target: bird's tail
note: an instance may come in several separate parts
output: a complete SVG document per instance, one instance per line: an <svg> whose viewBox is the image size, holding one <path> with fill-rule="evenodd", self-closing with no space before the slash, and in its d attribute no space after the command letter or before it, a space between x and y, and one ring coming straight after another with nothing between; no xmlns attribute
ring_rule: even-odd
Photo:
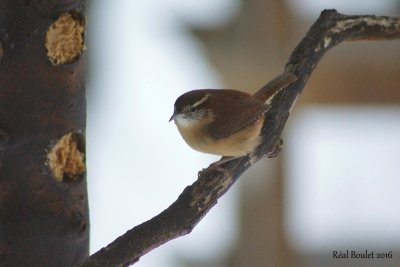
<svg viewBox="0 0 400 267"><path fill-rule="evenodd" d="M269 102L271 98L284 88L286 87L297 80L297 76L292 73L288 72L286 72L279 75L265 85L253 95L256 98L261 100L265 102Z"/></svg>

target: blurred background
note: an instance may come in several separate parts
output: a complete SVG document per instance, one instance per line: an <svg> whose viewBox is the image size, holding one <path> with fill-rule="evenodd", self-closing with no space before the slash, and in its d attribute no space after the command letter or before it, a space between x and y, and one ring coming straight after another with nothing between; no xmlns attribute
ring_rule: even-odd
<svg viewBox="0 0 400 267"><path fill-rule="evenodd" d="M195 181L198 171L219 158L191 150L184 142L173 123L168 123L175 99L184 92L200 88L232 88L254 92L282 71L291 52L324 8L334 8L346 14L400 15L400 0L372 0L356 1L334 0L315 1L309 0L202 0L120 0L112 1L98 0L91 3L88 21L89 78L88 83L87 159L91 224L91 252L95 252L134 226L151 218L169 206L188 185ZM189 235L172 241L143 256L136 265L140 267L173 267L358 266L400 266L400 170L399 166L400 144L400 41L342 44L330 51L320 62L296 105L283 136L285 144L282 152L277 158L260 161L241 177L239 181L219 202ZM348 250L392 253L392 259L333 259L333 251Z"/></svg>

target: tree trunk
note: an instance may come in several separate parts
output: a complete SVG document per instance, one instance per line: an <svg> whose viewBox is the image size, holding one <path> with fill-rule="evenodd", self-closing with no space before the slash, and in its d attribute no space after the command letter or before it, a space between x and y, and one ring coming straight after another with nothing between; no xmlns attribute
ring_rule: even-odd
<svg viewBox="0 0 400 267"><path fill-rule="evenodd" d="M88 256L89 224L87 199L85 157L85 121L86 111L84 77L85 60L82 54L84 47L84 15L85 1L0 0L0 266L73 266Z"/></svg>

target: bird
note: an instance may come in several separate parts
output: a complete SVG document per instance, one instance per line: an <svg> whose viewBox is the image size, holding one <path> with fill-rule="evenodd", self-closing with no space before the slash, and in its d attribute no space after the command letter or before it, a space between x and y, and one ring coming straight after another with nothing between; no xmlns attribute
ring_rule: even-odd
<svg viewBox="0 0 400 267"><path fill-rule="evenodd" d="M183 94L176 99L174 106L174 111L169 121L174 120L179 132L186 143L195 150L205 153L218 155L223 157L218 165L232 159L244 156L253 151L262 142L261 133L264 122L264 114L274 96L285 87L297 80L297 76L290 72L284 72L265 85L253 95L242 91L230 89L199 89L190 91Z"/></svg>

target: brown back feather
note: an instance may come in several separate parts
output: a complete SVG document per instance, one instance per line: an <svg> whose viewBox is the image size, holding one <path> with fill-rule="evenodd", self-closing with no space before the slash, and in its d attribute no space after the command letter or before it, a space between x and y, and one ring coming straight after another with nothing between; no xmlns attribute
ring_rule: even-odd
<svg viewBox="0 0 400 267"><path fill-rule="evenodd" d="M247 93L235 90L223 89L214 90L213 93L207 101L209 105L213 106L216 105L220 105L220 115L215 117L215 119L209 126L208 130L211 136L217 139L225 138L235 133L258 120L263 115L265 108L265 103L252 97ZM225 97L218 96L216 101L216 94L223 94ZM229 94L225 93L229 90ZM241 109L238 109L239 105Z"/></svg>

